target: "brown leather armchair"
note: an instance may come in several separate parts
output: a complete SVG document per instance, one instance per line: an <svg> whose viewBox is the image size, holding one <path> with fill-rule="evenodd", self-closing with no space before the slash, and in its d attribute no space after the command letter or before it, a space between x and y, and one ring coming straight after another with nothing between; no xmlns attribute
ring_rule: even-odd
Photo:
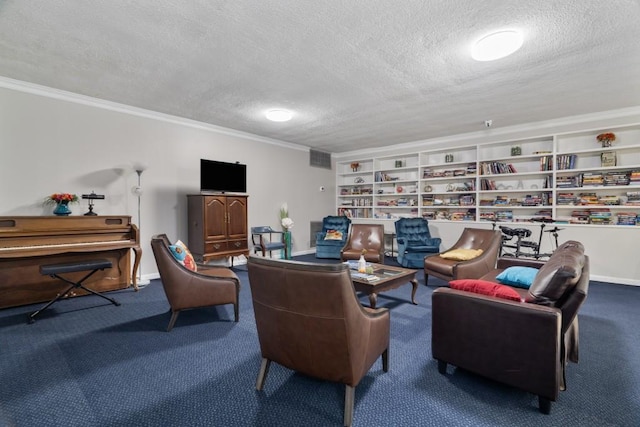
<svg viewBox="0 0 640 427"><path fill-rule="evenodd" d="M569 241L560 246L547 262L512 258L500 258L496 269L483 276L479 280L497 283L496 276L505 269L512 266L532 267L540 269L529 289L514 288L521 296L524 301L514 301L443 287L436 289L432 295L432 355L438 362L438 371L445 375L448 363L485 377L537 395L540 412L549 414L552 401L556 401L560 390L566 389L565 372L568 361L578 363L578 310L587 298L589 283L589 259L584 254L584 248L579 242Z"/></svg>
<svg viewBox="0 0 640 427"><path fill-rule="evenodd" d="M174 258L169 249L170 243L165 234L153 236L151 244L163 287L172 313L172 315L166 331L171 331L181 310L233 303L235 322L239 321L239 306L238 306L240 283L238 278L234 272L227 268L199 266L197 272L187 269Z"/></svg>
<svg viewBox="0 0 640 427"><path fill-rule="evenodd" d="M444 253L456 249L483 249L482 254L472 259L464 261L460 261L442 258L438 254L425 257L424 261L425 281L425 285L428 285L428 276L431 275L447 281L459 279L477 279L495 268L496 262L499 254L502 236L500 230L495 230L471 228L465 228L462 234L456 243L450 248L440 253Z"/></svg>
<svg viewBox="0 0 640 427"><path fill-rule="evenodd" d="M363 250L366 250L365 257L366 261L375 263L384 264L384 227L380 224L352 224L348 240L341 251L341 261L352 260L359 260Z"/></svg>
<svg viewBox="0 0 640 427"><path fill-rule="evenodd" d="M352 424L355 388L381 355L383 372L388 372L388 354L390 338L390 316L387 309L372 309L361 305L356 296L348 266L344 264L315 264L258 257L251 255L248 261L248 273L262 358L262 364L257 378L256 389L262 390L272 361L290 369L315 378L345 384L344 426Z"/></svg>

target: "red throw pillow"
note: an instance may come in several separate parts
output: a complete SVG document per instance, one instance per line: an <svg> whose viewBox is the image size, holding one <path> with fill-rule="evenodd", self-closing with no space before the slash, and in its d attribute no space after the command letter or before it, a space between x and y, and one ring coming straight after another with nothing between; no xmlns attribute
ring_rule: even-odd
<svg viewBox="0 0 640 427"><path fill-rule="evenodd" d="M518 292L507 286L488 281L472 279L462 279L449 282L450 287L454 289L476 293L495 297L505 299L521 302L522 299Z"/></svg>

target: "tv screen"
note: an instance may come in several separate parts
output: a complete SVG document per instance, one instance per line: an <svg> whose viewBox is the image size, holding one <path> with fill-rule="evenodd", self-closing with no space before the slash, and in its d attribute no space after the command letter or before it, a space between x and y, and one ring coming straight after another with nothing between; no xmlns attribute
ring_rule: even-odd
<svg viewBox="0 0 640 427"><path fill-rule="evenodd" d="M246 164L232 163L201 159L200 164L200 188L201 192L227 192L246 193Z"/></svg>

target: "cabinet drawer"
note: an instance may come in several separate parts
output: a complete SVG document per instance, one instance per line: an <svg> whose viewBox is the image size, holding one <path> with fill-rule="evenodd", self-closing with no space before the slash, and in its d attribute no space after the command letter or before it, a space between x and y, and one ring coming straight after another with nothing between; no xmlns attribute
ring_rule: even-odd
<svg viewBox="0 0 640 427"><path fill-rule="evenodd" d="M225 252L228 248L228 243L225 241L218 241L216 242L206 242L205 245L205 249L204 253L208 254L211 253Z"/></svg>
<svg viewBox="0 0 640 427"><path fill-rule="evenodd" d="M227 245L228 250L239 250L248 249L248 242L245 238L241 240L231 240L227 242L228 247Z"/></svg>

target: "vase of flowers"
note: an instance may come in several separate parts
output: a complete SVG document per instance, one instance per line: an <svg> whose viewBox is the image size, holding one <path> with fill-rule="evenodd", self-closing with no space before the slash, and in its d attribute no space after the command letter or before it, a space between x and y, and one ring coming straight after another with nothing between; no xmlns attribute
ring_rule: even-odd
<svg viewBox="0 0 640 427"><path fill-rule="evenodd" d="M286 248L281 255L281 259L291 259L291 249L292 245L290 228L291 229L294 224L293 220L289 217L288 210L288 206L286 202L282 204L280 210L281 226L283 227L284 241Z"/></svg>
<svg viewBox="0 0 640 427"><path fill-rule="evenodd" d="M616 140L616 137L614 133L609 132L607 133L603 133L596 136L597 140L601 143L603 148L611 147L612 143Z"/></svg>
<svg viewBox="0 0 640 427"><path fill-rule="evenodd" d="M69 216L72 212L69 207L69 204L72 203L78 202L78 197L76 194L66 193L55 193L45 198L45 205L54 204L55 206L53 213L58 216Z"/></svg>

